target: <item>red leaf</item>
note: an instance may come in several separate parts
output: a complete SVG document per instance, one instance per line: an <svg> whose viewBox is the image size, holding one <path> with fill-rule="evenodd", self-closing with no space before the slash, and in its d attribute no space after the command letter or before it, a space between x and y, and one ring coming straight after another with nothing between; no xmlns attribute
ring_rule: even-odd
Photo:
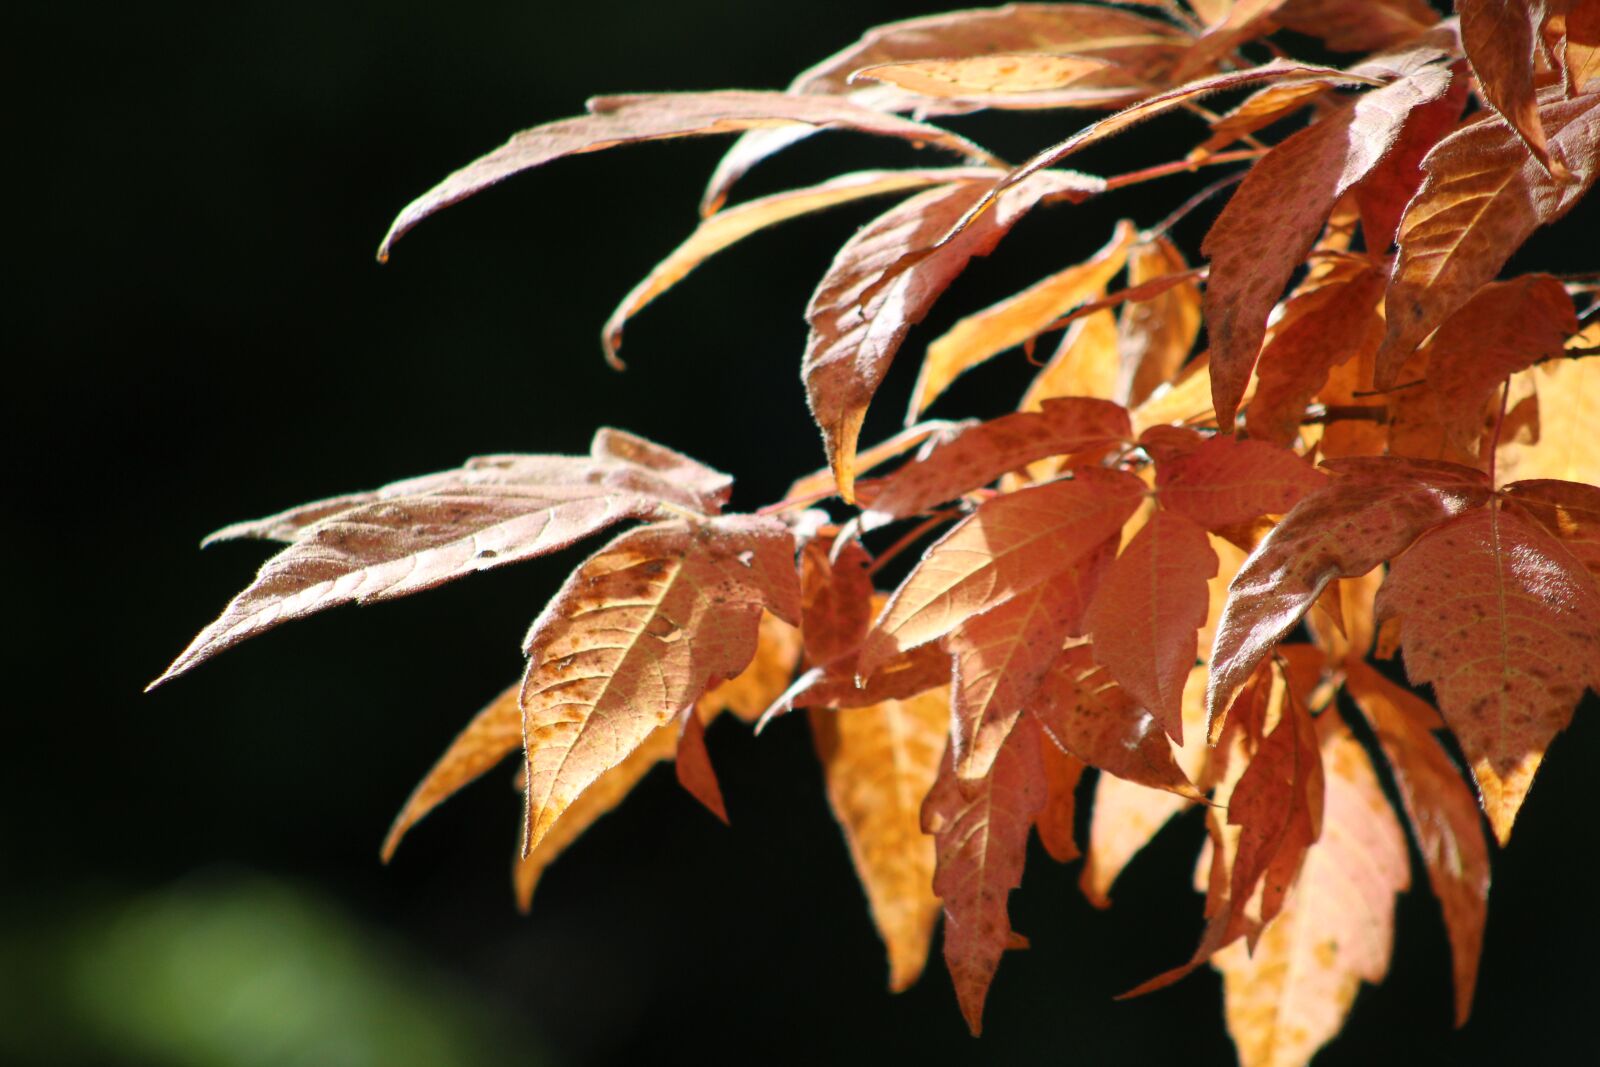
<svg viewBox="0 0 1600 1067"><path fill-rule="evenodd" d="M679 715L679 738L676 752L675 767L677 779L682 786L724 824L730 824L719 783L709 757L704 738L705 725L692 704Z"/></svg>
<svg viewBox="0 0 1600 1067"><path fill-rule="evenodd" d="M1221 426L1230 426L1261 348L1269 312L1312 247L1337 200L1368 174L1394 145L1413 109L1439 98L1448 89L1451 74L1442 66L1424 66L1418 72L1361 96L1354 103L1287 138L1256 163L1206 236L1201 249L1211 262L1204 298L1205 320L1209 332L1214 406Z"/></svg>
<svg viewBox="0 0 1600 1067"><path fill-rule="evenodd" d="M1264 515L1285 513L1306 497L1328 485L1328 479L1303 458L1285 448L1262 441L1243 440L1227 435L1218 435L1203 441L1194 450L1163 460L1157 456L1157 491L1163 506L1185 515L1210 530L1219 531L1252 521Z"/></svg>
<svg viewBox="0 0 1600 1067"><path fill-rule="evenodd" d="M996 758L988 776L976 784L960 782L948 754L922 810L923 829L934 836L937 858L934 888L945 910L944 954L965 1019L974 1035L981 1033L984 1002L999 961L1014 937L1007 913L1008 892L1020 884L1030 826L1048 796L1034 729L1014 730Z"/></svg>
<svg viewBox="0 0 1600 1067"><path fill-rule="evenodd" d="M857 671L867 677L898 653L941 638L969 619L1072 567L1118 532L1140 503L1145 487L1133 474L1086 468L1071 479L1019 490L989 500L931 546L889 601L863 648Z"/></svg>
<svg viewBox="0 0 1600 1067"><path fill-rule="evenodd" d="M867 569L872 561L858 541L853 538L842 542L819 538L807 542L801 552L802 635L806 657L813 665L827 665L858 652L871 624L873 613L873 585Z"/></svg>
<svg viewBox="0 0 1600 1067"><path fill-rule="evenodd" d="M1382 252L1392 247L1405 208L1425 178L1421 165L1424 157L1444 137L1455 129L1467 100L1469 81L1457 68L1447 91L1437 99L1416 107L1403 128L1397 143L1354 189L1360 209L1364 242L1369 251Z"/></svg>
<svg viewBox="0 0 1600 1067"><path fill-rule="evenodd" d="M1456 1026L1464 1025L1470 1012L1482 948L1490 884L1490 860L1477 802L1461 773L1431 731L1444 725L1433 708L1359 660L1347 664L1346 688L1372 728L1393 771L1396 786L1414 832L1433 890L1441 905L1453 957Z"/></svg>
<svg viewBox="0 0 1600 1067"><path fill-rule="evenodd" d="M1334 579L1359 576L1401 552L1428 528L1485 500L1490 492L1486 477L1476 470L1452 465L1394 458L1353 458L1326 465L1334 477L1329 487L1305 499L1281 521L1249 557L1234 580L1215 641L1208 698L1212 739L1218 737L1223 715L1233 695L1275 645L1282 640Z"/></svg>
<svg viewBox="0 0 1600 1067"><path fill-rule="evenodd" d="M1522 0L1456 0L1462 42L1484 98L1504 117L1542 166L1549 170L1552 162L1547 151L1545 132L1541 124L1535 88L1535 55L1536 25L1545 5Z"/></svg>
<svg viewBox="0 0 1600 1067"><path fill-rule="evenodd" d="M1470 762L1489 821L1503 845L1550 741L1566 726L1586 687L1600 680L1600 593L1589 573L1551 536L1513 511L1492 502L1432 529L1394 562L1376 601L1379 620L1399 615L1407 673L1413 682L1433 684L1442 713Z"/></svg>
<svg viewBox="0 0 1600 1067"><path fill-rule="evenodd" d="M1075 795L1085 764L1051 743L1038 744L1047 788L1047 799L1034 820L1041 842L1052 858L1061 863L1067 863L1081 857L1075 838L1076 810ZM1110 776L1103 776L1101 781L1118 781ZM1146 790L1153 794L1165 796L1169 794ZM1033 729L1033 725L1025 724L1022 729Z"/></svg>
<svg viewBox="0 0 1600 1067"><path fill-rule="evenodd" d="M1502 489L1503 498L1514 503L1520 511L1540 525L1551 535L1600 582L1600 487L1568 481L1540 479L1516 482Z"/></svg>

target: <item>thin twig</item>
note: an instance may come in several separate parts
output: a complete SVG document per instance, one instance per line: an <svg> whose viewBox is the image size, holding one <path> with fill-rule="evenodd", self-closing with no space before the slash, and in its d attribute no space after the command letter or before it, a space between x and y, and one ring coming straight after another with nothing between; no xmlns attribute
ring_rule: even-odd
<svg viewBox="0 0 1600 1067"><path fill-rule="evenodd" d="M1227 176L1209 185L1192 196L1165 218L1152 227L1147 229L1142 236L1151 240L1161 237L1187 215L1218 193L1239 182L1249 173L1247 169Z"/></svg>
<svg viewBox="0 0 1600 1067"><path fill-rule="evenodd" d="M1221 165L1237 162L1254 161L1266 153L1261 150L1240 150L1232 152L1219 153L1199 161L1180 160L1113 177L1107 179L1104 191L1108 192L1176 174L1195 171L1202 167Z"/></svg>
<svg viewBox="0 0 1600 1067"><path fill-rule="evenodd" d="M868 577L874 575L883 567L938 525L960 514L960 508L950 508L934 514L901 537L874 560L867 570Z"/></svg>

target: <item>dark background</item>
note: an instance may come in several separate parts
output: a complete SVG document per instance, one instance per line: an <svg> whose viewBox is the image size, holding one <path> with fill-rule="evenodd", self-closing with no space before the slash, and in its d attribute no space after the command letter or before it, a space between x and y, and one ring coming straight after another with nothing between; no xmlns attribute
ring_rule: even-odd
<svg viewBox="0 0 1600 1067"><path fill-rule="evenodd" d="M799 716L755 739L730 720L709 733L734 823L723 829L659 771L549 872L527 919L514 913L508 879L519 808L507 768L465 792L419 828L386 869L376 846L410 788L472 712L519 674L519 638L579 550L371 610L344 609L273 632L149 697L139 693L265 558L262 545L194 546L220 524L500 451L580 452L597 424L625 426L737 475L736 507L760 506L821 458L797 377L805 298L839 242L883 204L854 206L764 235L711 263L630 327L622 376L602 365L595 335L616 298L693 226L700 185L727 141L678 142L573 159L512 182L423 225L382 269L371 254L403 203L517 128L576 112L590 92L777 86L874 23L938 8L884 3L366 3L179 5L31 13L4 48L13 73L6 264L9 664L0 848L0 1062L27 1064L636 1063L649 1056L719 1062L1230 1062L1217 977L1206 969L1168 992L1122 1004L1111 996L1189 955L1201 924L1189 875L1202 827L1191 813L1129 869L1111 912L1094 913L1076 892L1076 873L1036 851L1011 911L1034 949L1006 956L978 1043L967 1037L940 960L910 993L888 996L885 968ZM1424 876L1400 904L1395 964L1318 1064L1555 1062L1593 1044L1593 960L1600 945L1586 864L1600 842L1587 788L1600 737L1592 705L1554 747L1509 849L1498 856L1482 980L1470 1026L1451 1031L1448 950ZM1099 247L1119 213L1149 225L1209 175L1036 216L962 280L910 342L913 349L969 311ZM754 174L737 196L770 191L855 167L919 160L910 147L827 133ZM1180 118L1079 158L1081 168L1110 174L1181 153L1196 131ZM958 122L1012 159L1081 125L1081 114ZM939 414L995 413L1015 403L1028 369L1015 354L964 384ZM1574 233L1594 231L1592 209L1535 251L1558 269L1593 269ZM866 437L892 429L912 374L910 359L894 373ZM1177 233L1192 252L1207 220L1203 212Z"/></svg>

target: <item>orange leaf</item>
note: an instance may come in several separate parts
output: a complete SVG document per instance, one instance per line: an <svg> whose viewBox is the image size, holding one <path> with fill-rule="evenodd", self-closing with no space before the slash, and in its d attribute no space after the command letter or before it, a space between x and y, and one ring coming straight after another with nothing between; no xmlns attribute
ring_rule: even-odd
<svg viewBox="0 0 1600 1067"><path fill-rule="evenodd" d="M1552 162L1548 153L1545 132L1541 124L1535 86L1535 5L1527 0L1456 0L1462 43L1484 97L1494 109L1504 117L1542 166L1549 170ZM1544 4L1538 3L1541 14Z"/></svg>
<svg viewBox="0 0 1600 1067"><path fill-rule="evenodd" d="M863 171L842 175L814 186L782 192L744 203L703 220L693 233L631 290L609 317L602 331L602 342L609 360L615 364L626 321L675 285L707 259L747 237L778 223L855 200L953 183L993 181L1000 173L978 167Z"/></svg>
<svg viewBox="0 0 1600 1067"><path fill-rule="evenodd" d="M867 569L872 559L854 538L841 542L819 538L807 542L801 552L802 632L806 657L811 664L826 665L857 653L867 633L873 617L873 585Z"/></svg>
<svg viewBox="0 0 1600 1067"><path fill-rule="evenodd" d="M728 711L744 722L753 723L789 685L802 650L799 630L768 612L763 610L758 631L757 651L749 665L735 677L717 686L700 699L697 706L701 719L707 723L723 711Z"/></svg>
<svg viewBox="0 0 1600 1067"><path fill-rule="evenodd" d="M908 92L928 97L970 100L997 95L1041 94L1047 90L1064 88L1110 66L1108 61L1095 57L1032 52L997 52L974 56L914 60L868 66L853 72L851 81L871 80L893 85Z"/></svg>
<svg viewBox="0 0 1600 1067"><path fill-rule="evenodd" d="M1108 672L1095 665L1090 647L1081 644L1063 651L1049 671L1030 709L1052 743L1089 765L1132 782L1198 799L1200 795L1174 760L1170 743L1151 714L1111 679Z"/></svg>
<svg viewBox="0 0 1600 1067"><path fill-rule="evenodd" d="M676 777L685 790L726 825L729 821L724 800L704 739L705 725L694 705L690 705L678 716L679 730L675 761Z"/></svg>
<svg viewBox="0 0 1600 1067"><path fill-rule="evenodd" d="M893 700L866 707L834 711L812 711L810 721L824 773L829 802L845 836L856 871L864 887L875 924L888 949L891 991L902 991L916 981L924 967L940 905L933 889L935 845L921 830L921 807L938 773L950 716L948 694L941 688L904 701Z"/></svg>
<svg viewBox="0 0 1600 1067"><path fill-rule="evenodd" d="M1040 753L1047 790L1047 800L1034 819L1041 842L1052 858L1061 863L1067 863L1081 857L1075 838L1076 810L1076 789L1086 765L1050 742L1037 745ZM1172 796L1156 790L1142 790L1153 795ZM1108 775L1100 777L1102 781L1121 781ZM1024 724L1022 729L1034 729L1032 724Z"/></svg>
<svg viewBox="0 0 1600 1067"><path fill-rule="evenodd" d="M951 656L938 644L926 644L895 656L878 668L858 686L854 661L847 659L807 671L773 702L757 724L758 732L771 719L797 708L852 708L869 706L891 700L906 700L934 688L948 689L951 676Z"/></svg>
<svg viewBox="0 0 1600 1067"><path fill-rule="evenodd" d="M1208 699L1212 739L1216 739L1230 699L1272 648L1282 640L1334 579L1359 576L1401 552L1430 527L1487 499L1488 481L1479 471L1454 465L1393 458L1351 458L1327 465L1334 478L1327 488L1306 498L1273 529L1246 561L1230 587L1230 596L1216 634Z"/></svg>
<svg viewBox="0 0 1600 1067"><path fill-rule="evenodd" d="M1183 743L1182 694L1196 659L1198 629L1204 624L1209 604L1206 581L1217 574L1218 558L1209 546L1205 531L1182 514L1161 510L1136 534L1100 582L1085 621L1094 639L1094 657L1138 703L1142 703L1176 742Z"/></svg>
<svg viewBox="0 0 1600 1067"><path fill-rule="evenodd" d="M1173 379L1189 356L1201 327L1201 293L1181 252L1164 236L1153 240L1137 242L1129 248L1127 301L1119 319L1118 334L1119 373L1116 398L1129 405L1139 404L1159 386Z"/></svg>
<svg viewBox="0 0 1600 1067"><path fill-rule="evenodd" d="M1396 786L1414 832L1433 890L1441 905L1453 957L1456 1026L1464 1025L1470 1012L1484 936L1491 873L1488 848L1476 800L1460 772L1432 731L1443 725L1434 709L1363 662L1353 661L1347 665L1346 689L1373 729L1393 771Z"/></svg>
<svg viewBox="0 0 1600 1067"><path fill-rule="evenodd" d="M1404 126L1394 147L1354 189L1361 216L1364 243L1370 251L1382 253L1393 245L1404 210L1425 177L1421 164L1427 153L1444 137L1455 129L1468 97L1469 80L1456 71L1447 91L1437 99L1416 107Z"/></svg>
<svg viewBox="0 0 1600 1067"><path fill-rule="evenodd" d="M946 646L953 656L951 737L955 774L963 780L980 779L988 773L998 751L1025 707L1034 697L1069 634L1081 630L1086 594L1077 571L1067 571L1044 581L989 610L966 620L946 639Z"/></svg>
<svg viewBox="0 0 1600 1067"><path fill-rule="evenodd" d="M801 608L792 537L777 520L735 517L694 524L672 521L625 533L580 565L533 625L525 644L529 664L522 691L528 786L526 853L532 851L565 809L599 777L718 682L744 671L757 651L760 614L764 606L786 621L798 622Z"/></svg>
<svg viewBox="0 0 1600 1067"><path fill-rule="evenodd" d="M871 514L897 518L913 517L935 505L991 483L1001 475L1048 456L1066 454L1125 440L1133 434L1126 410L1113 402L1085 397L1046 399L1038 412L1013 413L967 428L884 478L857 487Z"/></svg>
<svg viewBox="0 0 1600 1067"><path fill-rule="evenodd" d="M592 98L587 105L589 114L548 123L517 133L504 145L465 166L407 205L395 220L379 248L378 259L386 260L395 242L425 218L511 176L563 157L644 141L737 132L757 128L799 125L815 128L845 128L942 147L981 164L998 162L978 146L941 128L873 110L838 97L817 96L801 97L778 92L730 90L710 92L644 94Z"/></svg>
<svg viewBox="0 0 1600 1067"><path fill-rule="evenodd" d="M937 242L985 191L980 187L958 186L928 190L897 206L862 228L841 248L806 309L810 330L802 370L812 414L823 432L825 447L843 498L853 500L857 440L868 405L910 327L921 319L974 256L987 255L1019 219L1041 200L1051 196L1077 197L1097 187L1098 181L1060 172L1015 189L1000 207L949 243Z"/></svg>
<svg viewBox="0 0 1600 1067"><path fill-rule="evenodd" d="M1319 718L1321 761L1326 770L1326 802L1322 836L1305 857L1304 868L1280 915L1266 928L1251 953L1238 943L1217 954L1211 962L1223 974L1227 1022L1243 1067L1276 1067L1304 1063L1341 1029L1362 981L1379 983L1388 971L1397 894L1409 887L1409 859L1404 835L1361 746L1333 713Z"/></svg>
<svg viewBox="0 0 1600 1067"><path fill-rule="evenodd" d="M1442 96L1450 84L1450 72L1442 66L1423 66L1414 73L1364 95L1350 105L1287 138L1256 163L1211 228L1201 246L1211 265L1204 297L1205 319L1210 338L1213 399L1220 425L1230 426L1261 348L1269 312L1315 242L1337 201L1376 166L1397 140L1412 110Z"/></svg>
<svg viewBox="0 0 1600 1067"><path fill-rule="evenodd" d="M1047 399L1058 398L1106 396L1114 392L1120 370L1116 321L1109 311L1099 310L1071 324L1054 354L1029 385L1020 405L1021 410L1040 410Z"/></svg>
<svg viewBox="0 0 1600 1067"><path fill-rule="evenodd" d="M1163 506L1185 515L1206 528L1219 532L1268 514L1282 514L1327 485L1327 478L1301 457L1281 446L1219 434L1203 441L1192 450L1167 457L1157 455L1157 492Z"/></svg>
<svg viewBox="0 0 1600 1067"><path fill-rule="evenodd" d="M1109 242L1086 261L1063 269L1015 295L959 321L947 333L930 343L912 397L907 417L913 422L959 375L1005 351L1022 344L1051 328L1052 323L1070 310L1102 293L1112 278L1122 271L1137 233L1131 222L1119 221Z"/></svg>
<svg viewBox="0 0 1600 1067"><path fill-rule="evenodd" d="M1491 502L1430 530L1393 563L1376 603L1379 620L1399 615L1407 673L1413 682L1433 684L1442 713L1470 762L1489 821L1503 845L1550 741L1566 726L1585 688L1600 679L1600 593L1592 576L1548 533L1512 510Z"/></svg>
<svg viewBox="0 0 1600 1067"><path fill-rule="evenodd" d="M1398 44L1411 39L1438 21L1439 15L1426 0L1288 0L1274 13L1273 20L1287 29L1321 39L1330 50L1341 52L1365 52Z"/></svg>
<svg viewBox="0 0 1600 1067"><path fill-rule="evenodd" d="M601 430L594 439L591 457L505 455L470 460L462 469L398 482L374 492L333 498L221 530L207 541L249 537L290 541L289 546L266 562L251 585L232 600L219 618L203 630L151 688L173 678L242 641L291 620L347 603L373 603L424 591L466 575L549 554L625 519L650 517L665 503L714 515L726 499L732 480L671 450L615 430Z"/></svg>
<svg viewBox="0 0 1600 1067"><path fill-rule="evenodd" d="M991 499L933 544L889 601L864 646L857 670L867 677L897 653L941 638L965 621L1058 574L1067 571L1105 541L1116 536L1137 507L1145 488L1138 478L1126 473L1092 468L1079 471L1075 478L1023 489Z"/></svg>
<svg viewBox="0 0 1600 1067"><path fill-rule="evenodd" d="M974 1036L980 1033L984 1002L1002 953L1011 945L1013 936L1007 912L1008 893L1021 882L1029 832L1035 816L1047 799L1047 787L1040 759L1038 733L1033 729L1014 729L997 756L988 776L977 783L963 783L957 778L948 753L922 809L922 829L933 835L938 860L933 885L945 911L944 954L962 1011Z"/></svg>
<svg viewBox="0 0 1600 1067"><path fill-rule="evenodd" d="M1593 484L1600 483L1600 436L1594 429L1600 422L1600 361L1585 358L1553 361L1531 368L1513 381L1513 388L1530 382L1537 393L1537 437L1529 442L1502 440L1497 466L1503 480L1524 479L1555 479ZM1600 347L1600 325L1594 325L1570 342L1578 347Z"/></svg>
<svg viewBox="0 0 1600 1067"><path fill-rule="evenodd" d="M1386 296L1387 334L1376 363L1375 382L1381 389L1392 385L1411 352L1436 327L1497 275L1511 256L1536 229L1561 217L1585 194L1600 172L1600 93L1568 100L1552 99L1540 107L1553 156L1564 160L1575 176L1568 182L1558 182L1535 162L1509 128L1497 121L1478 121L1443 139L1422 161L1427 178L1407 208L1400 227L1398 253Z"/></svg>

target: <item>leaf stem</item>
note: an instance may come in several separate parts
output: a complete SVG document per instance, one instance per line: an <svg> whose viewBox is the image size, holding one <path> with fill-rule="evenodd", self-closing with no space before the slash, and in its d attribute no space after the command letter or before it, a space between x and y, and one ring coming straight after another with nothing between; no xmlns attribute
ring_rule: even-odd
<svg viewBox="0 0 1600 1067"><path fill-rule="evenodd" d="M902 536L872 562L866 572L869 577L873 575L938 525L949 520L961 512L959 508L949 508L932 515Z"/></svg>

